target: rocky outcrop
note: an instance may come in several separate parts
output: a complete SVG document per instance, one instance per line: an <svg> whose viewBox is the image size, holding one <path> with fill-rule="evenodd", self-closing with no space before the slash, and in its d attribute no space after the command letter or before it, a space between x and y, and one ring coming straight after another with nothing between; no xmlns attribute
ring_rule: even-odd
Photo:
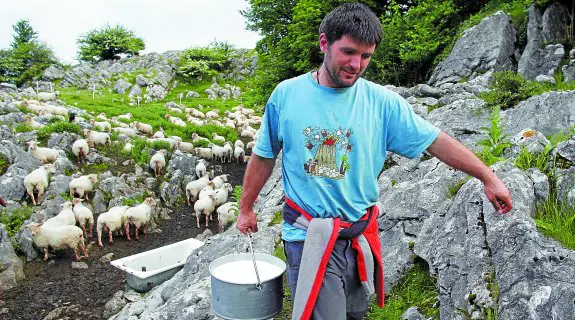
<svg viewBox="0 0 575 320"><path fill-rule="evenodd" d="M458 40L449 56L436 67L428 83L435 86L439 86L445 83L457 83L463 80L470 80L491 70L498 71L515 69L513 57L515 48L515 30L511 24L511 19L504 13L500 11L492 16L484 18L479 24L465 31L462 37Z"/></svg>
<svg viewBox="0 0 575 320"><path fill-rule="evenodd" d="M23 262L19 259L14 250L7 232L5 229L3 224L0 224L0 291L4 291L14 287L17 285L17 281L24 279Z"/></svg>
<svg viewBox="0 0 575 320"><path fill-rule="evenodd" d="M527 45L522 54L518 64L518 72L526 78L530 80L535 80L537 76L542 75L552 76L558 69L565 54L564 48L562 44L566 38L565 27L568 23L568 9L562 4L555 2L544 11L535 5L530 6L528 13Z"/></svg>

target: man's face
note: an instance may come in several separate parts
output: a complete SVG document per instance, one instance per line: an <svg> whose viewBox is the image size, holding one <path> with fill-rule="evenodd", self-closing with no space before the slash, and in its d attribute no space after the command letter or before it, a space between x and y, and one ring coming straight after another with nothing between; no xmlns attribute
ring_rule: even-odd
<svg viewBox="0 0 575 320"><path fill-rule="evenodd" d="M320 37L320 49L325 53L324 62L329 82L323 85L337 88L348 87L352 86L364 73L376 48L375 44L370 45L360 44L345 34L341 39L340 39L328 45L326 36L323 33Z"/></svg>

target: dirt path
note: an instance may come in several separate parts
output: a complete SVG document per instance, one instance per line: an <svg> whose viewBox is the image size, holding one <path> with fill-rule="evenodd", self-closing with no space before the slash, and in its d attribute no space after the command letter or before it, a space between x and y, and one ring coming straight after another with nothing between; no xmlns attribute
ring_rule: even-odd
<svg viewBox="0 0 575 320"><path fill-rule="evenodd" d="M0 314L0 320L41 320L51 311L59 307L75 305L81 306L79 311L63 315L67 319L96 320L102 319L102 313L106 302L118 291L125 290L125 281L123 272L113 267L108 263L103 263L99 261L101 257L111 252L114 252L114 260L193 237L203 232L205 228L196 229L195 218L191 214L191 209L187 207L180 207L170 214L171 219L160 222L158 228L162 231L158 233L150 233L146 236L141 236L139 241L128 241L121 237L115 237L112 247L106 243L102 249L93 241L89 250L90 258L83 260L90 268L82 270L70 268L73 261L72 252L62 252L48 262L36 261L25 264L24 272L26 277L18 286L4 293L0 298L0 309L7 308L7 313ZM234 186L241 184L245 170L245 164L226 164L216 168L216 174L226 173L230 174L230 182ZM212 221L209 228L214 233L217 229L217 221Z"/></svg>

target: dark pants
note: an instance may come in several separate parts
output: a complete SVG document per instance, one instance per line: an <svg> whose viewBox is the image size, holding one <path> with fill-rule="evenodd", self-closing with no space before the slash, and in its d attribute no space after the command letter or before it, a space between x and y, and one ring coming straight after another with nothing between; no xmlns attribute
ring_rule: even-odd
<svg viewBox="0 0 575 320"><path fill-rule="evenodd" d="M368 308L368 298L360 282L357 267L357 251L351 247L351 240L338 239L335 244L332 254L328 263L325 275L312 315L312 319L317 320L363 320ZM292 301L294 301L301 258L303 250L303 242L290 242L284 241L284 246L287 259L287 272L288 282L291 292Z"/></svg>

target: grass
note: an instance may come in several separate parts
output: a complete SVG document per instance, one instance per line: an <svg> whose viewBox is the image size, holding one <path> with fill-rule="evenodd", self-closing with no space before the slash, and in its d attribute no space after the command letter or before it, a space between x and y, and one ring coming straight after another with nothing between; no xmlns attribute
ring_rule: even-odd
<svg viewBox="0 0 575 320"><path fill-rule="evenodd" d="M427 263L421 259L416 258L414 266L408 270L392 290L388 297L386 297L385 308L380 308L372 304L365 319L388 319L390 320L401 319L402 314L409 308L413 306L417 306L420 312L427 318L439 319L439 310L436 305L439 294L437 280L430 276L428 269Z"/></svg>
<svg viewBox="0 0 575 320"><path fill-rule="evenodd" d="M558 241L567 248L574 250L575 248L575 206L568 204L567 201L559 201L553 191L546 201L537 206L535 216L535 221L539 231L544 234Z"/></svg>
<svg viewBox="0 0 575 320"><path fill-rule="evenodd" d="M63 121L57 121L43 127L38 130L37 134L38 140L47 141L52 133L58 132L56 133L68 132L75 133L81 135L82 131L80 127L76 124Z"/></svg>
<svg viewBox="0 0 575 320"><path fill-rule="evenodd" d="M508 136L504 134L504 130L501 124L501 118L498 107L494 107L490 116L490 126L481 128L487 135L487 138L482 140L477 143L482 149L476 154L480 159L490 166L500 161L506 160L502 157L504 150L512 145L508 140Z"/></svg>
<svg viewBox="0 0 575 320"><path fill-rule="evenodd" d="M465 183L471 179L471 176L468 176L448 186L447 194L447 198L451 199L455 197L461 188Z"/></svg>
<svg viewBox="0 0 575 320"><path fill-rule="evenodd" d="M2 175L6 173L11 164L9 160L4 154L0 154L0 175Z"/></svg>
<svg viewBox="0 0 575 320"><path fill-rule="evenodd" d="M163 105L170 101L180 103L180 94L184 95L181 101L186 107L194 107L203 112L216 109L223 116L224 112L242 103L242 98L223 101L219 99L210 101L204 91L212 85L211 81L190 82L182 78L175 78L179 83L177 87L169 91L168 95L163 100L149 103L142 103L140 107L130 106L127 95L118 94L111 91L101 93L92 98L92 91L74 88L59 88L61 99L69 105L73 105L85 110L94 116L103 112L109 117L127 113L132 113L134 121L140 121L151 125L155 131L163 128L168 136L176 135L187 141L191 140L192 133L197 133L201 136L210 139L213 131L231 141L236 141L239 133L230 128L224 128L214 125L197 126L189 125L182 127L176 126L163 117L167 114L185 119L182 114L172 113ZM247 81L236 83L226 80L226 83L239 87L245 92ZM200 94L200 98L185 98L187 91L194 91Z"/></svg>
<svg viewBox="0 0 575 320"><path fill-rule="evenodd" d="M274 215L273 219L272 219L268 225L269 226L271 226L276 225L281 223L283 219L282 217L282 213L281 211L277 211Z"/></svg>

